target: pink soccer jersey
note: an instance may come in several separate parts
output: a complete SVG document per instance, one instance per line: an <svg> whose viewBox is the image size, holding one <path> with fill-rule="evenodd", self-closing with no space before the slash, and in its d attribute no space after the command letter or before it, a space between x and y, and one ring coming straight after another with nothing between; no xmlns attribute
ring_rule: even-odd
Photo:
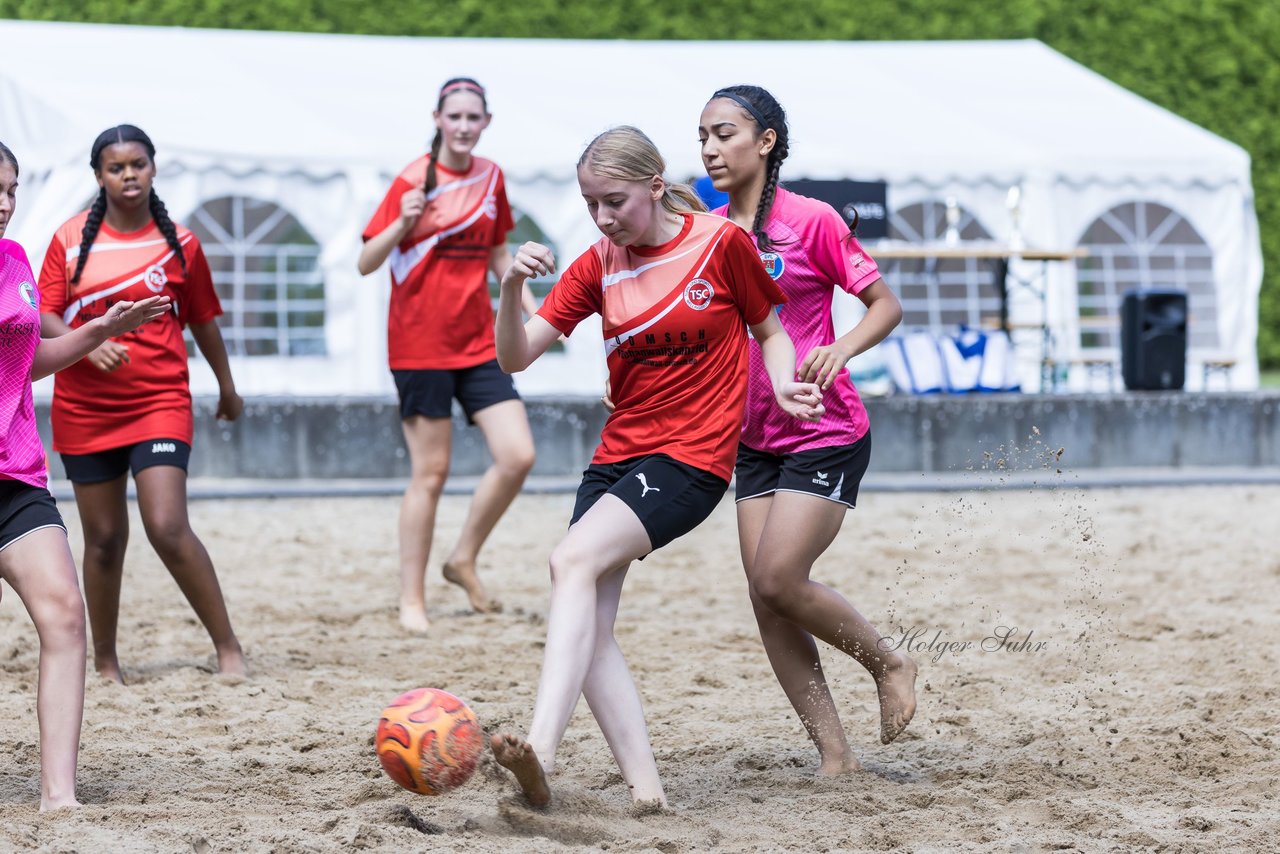
<svg viewBox="0 0 1280 854"><path fill-rule="evenodd" d="M835 339L831 310L835 286L855 295L879 278L877 264L852 235L838 213L825 203L778 188L765 231L773 241L772 250L760 253L762 264L789 299L779 310L779 318L795 345L798 367L813 348L831 344ZM847 371L841 371L831 388L824 393L825 414L818 423L803 422L785 415L775 404L772 387L758 346L750 347L748 395L741 439L742 443L753 449L780 455L812 449L853 443L868 431L868 416ZM715 212L726 216L727 206Z"/></svg>
<svg viewBox="0 0 1280 854"><path fill-rule="evenodd" d="M45 453L37 430L31 386L31 371L39 339L39 296L34 275L22 246L10 240L0 240L0 359L4 363L0 375L0 479L18 480L39 488L48 485Z"/></svg>

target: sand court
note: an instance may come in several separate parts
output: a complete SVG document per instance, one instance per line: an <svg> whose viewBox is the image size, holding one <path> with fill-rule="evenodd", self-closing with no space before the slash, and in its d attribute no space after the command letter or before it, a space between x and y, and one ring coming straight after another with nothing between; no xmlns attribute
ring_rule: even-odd
<svg viewBox="0 0 1280 854"><path fill-rule="evenodd" d="M560 754L553 812L538 813L521 806L505 773L488 760L466 787L440 798L404 793L383 775L371 748L377 712L400 692L422 684L466 697L488 730L527 728L540 664L548 587L546 556L568 522L572 495L521 496L482 554L481 572L507 611L477 616L438 570L465 512L465 496L445 497L427 595L432 631L425 639L405 635L396 623L396 497L193 502L192 523L212 554L253 673L246 681L213 677L211 644L145 540L135 512L123 594L119 647L127 688L89 679L80 765L81 811L38 815L35 631L10 590L0 604L0 810L0 850L164 852L513 851L836 851L1265 850L1280 831L1276 795L1280 624L1275 620L1280 569L1272 521L1258 509L1280 505L1280 486L1096 490L1060 489L946 493L866 493L813 575L835 586L920 664L917 718L894 745L880 745L875 687L858 664L824 647L826 671L864 773L815 780L817 757L768 667L747 602L730 499L697 531L633 567L623 597L617 633L641 691L672 810L638 815L585 702L579 705ZM81 541L73 506L63 503L77 557Z"/></svg>

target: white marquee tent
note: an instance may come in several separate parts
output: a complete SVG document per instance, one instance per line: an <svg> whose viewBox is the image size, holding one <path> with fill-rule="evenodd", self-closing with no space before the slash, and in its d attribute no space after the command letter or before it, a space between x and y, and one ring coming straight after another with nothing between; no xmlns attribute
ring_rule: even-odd
<svg viewBox="0 0 1280 854"><path fill-rule="evenodd" d="M503 165L513 205L535 222L568 261L598 237L577 193L573 166L585 142L605 127L626 123L644 128L668 158L671 178L701 175L695 123L708 94L724 85L748 81L771 88L790 113L793 145L784 178L887 180L890 209L954 196L998 240L1009 239L1008 190L1021 186L1021 232L1028 247L1071 248L1103 213L1134 201L1159 205L1177 212L1210 252L1216 346L1212 356L1238 360L1232 384L1244 389L1257 384L1255 347L1261 258L1247 155L1243 150L1113 84L1036 41L927 43L669 42L438 39L313 35L2 21L5 62L0 73L0 135L23 163L23 189L11 237L23 242L36 265L55 227L85 205L96 189L87 162L89 144L101 129L126 121L144 127L160 149L158 189L175 218L185 222L208 200L236 195L271 202L292 214L317 243L324 290L323 355L234 357L233 368L244 394L383 394L393 388L385 364L385 309L389 287L385 270L363 280L354 269L362 228L396 171L426 148L435 93L447 76L473 75L488 87L494 121L477 151ZM517 379L524 393L598 393L603 374L598 338L588 331ZM1078 309L1074 270L1063 264L1049 266L1047 307L1051 324L1071 334ZM1012 304L1013 317L1036 321L1042 306L1025 296ZM192 379L197 391L213 391L212 375L197 368Z"/></svg>

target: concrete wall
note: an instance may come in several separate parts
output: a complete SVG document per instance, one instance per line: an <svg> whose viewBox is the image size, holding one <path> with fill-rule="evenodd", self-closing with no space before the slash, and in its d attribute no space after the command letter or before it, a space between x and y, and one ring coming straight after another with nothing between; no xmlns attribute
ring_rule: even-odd
<svg viewBox="0 0 1280 854"><path fill-rule="evenodd" d="M1073 469L1107 467L1280 466L1280 394L1241 393L1195 394L1174 392L1101 395L995 395L895 397L866 401L874 431L873 472L941 472L999 468L1024 469L1054 464ZM195 448L191 468L192 477L292 479L405 477L409 470L395 401L388 399L253 399L248 402L243 419L232 425L215 423L213 400L197 400ZM588 462L606 415L596 398L537 398L526 401L538 451L534 475L576 477ZM479 475L488 463L482 435L455 413L453 475ZM36 407L48 447L48 404ZM59 458L50 453L50 472L55 479L64 476Z"/></svg>

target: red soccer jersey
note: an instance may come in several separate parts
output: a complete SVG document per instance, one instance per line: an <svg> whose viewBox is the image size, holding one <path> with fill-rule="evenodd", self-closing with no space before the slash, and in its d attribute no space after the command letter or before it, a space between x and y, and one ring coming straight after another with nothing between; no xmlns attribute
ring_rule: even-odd
<svg viewBox="0 0 1280 854"><path fill-rule="evenodd" d="M617 247L604 238L570 265L537 312L566 336L589 314L601 313L612 397L617 407L606 422L593 463L610 463L659 452L729 481L740 434L746 389L748 325L763 321L773 306L787 299L763 268L749 236L730 221L716 216L686 214L684 227L674 239L659 247Z"/></svg>
<svg viewBox="0 0 1280 854"><path fill-rule="evenodd" d="M83 359L56 375L52 412L53 442L55 451L74 454L95 453L159 437L192 442L193 423L186 347L182 332L187 323L206 323L222 313L206 258L195 235L180 225L176 226L186 263L186 271L154 222L132 233L119 233L102 224L78 283L69 285L79 256L82 230L88 212L83 212L59 227L51 242L40 274L41 310L59 316L74 329L101 315L115 302L168 294L174 310L115 340L127 346L129 361L107 373Z"/></svg>
<svg viewBox="0 0 1280 854"><path fill-rule="evenodd" d="M473 155L470 170L462 175L437 165L438 186L430 194L427 207L411 232L393 249L389 261L392 283L388 328L389 363L392 370L468 368L495 358L494 317L486 279L491 248L503 245L514 225L501 170L495 163ZM402 195L411 189L423 187L430 157L426 154L406 167L394 182L362 234L366 241L385 230L400 217Z"/></svg>

